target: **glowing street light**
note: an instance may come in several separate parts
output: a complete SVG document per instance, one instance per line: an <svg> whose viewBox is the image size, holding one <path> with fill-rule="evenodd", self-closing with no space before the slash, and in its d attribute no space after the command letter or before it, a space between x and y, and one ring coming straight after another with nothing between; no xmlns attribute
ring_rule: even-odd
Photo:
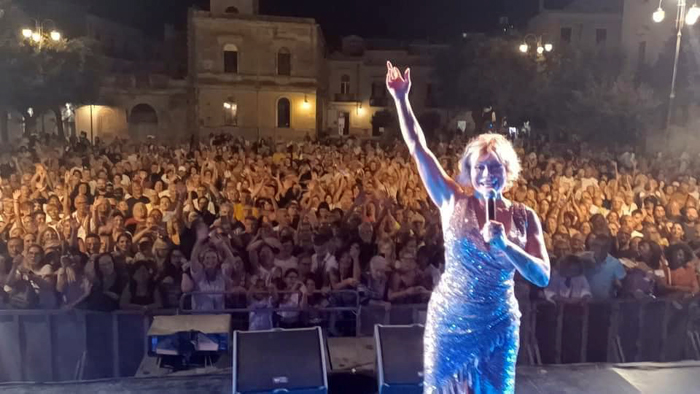
<svg viewBox="0 0 700 394"><path fill-rule="evenodd" d="M302 108L305 110L307 110L311 108L311 105L309 101L308 100L307 96L305 94L304 101L302 103Z"/></svg>
<svg viewBox="0 0 700 394"><path fill-rule="evenodd" d="M63 37L60 31L55 29L55 23L51 20L44 20L42 23L34 19L35 29L27 28L23 28L21 31L22 36L26 39L30 41L30 43L38 44L40 49L44 41L50 40L54 42L60 42ZM49 29L49 27L54 27L54 28Z"/></svg>
<svg viewBox="0 0 700 394"><path fill-rule="evenodd" d="M658 23L662 22L665 18L665 12L659 5L659 8L652 14L652 18L654 22Z"/></svg>
<svg viewBox="0 0 700 394"><path fill-rule="evenodd" d="M685 21L687 25L693 25L697 22L700 17L700 7L698 7L695 3L687 12Z"/></svg>
<svg viewBox="0 0 700 394"><path fill-rule="evenodd" d="M674 104L676 93L676 84L678 69L679 58L684 27L686 25L693 26L700 18L700 8L695 4L688 8L685 0L678 0L678 6L676 25L677 30L676 39L676 46L671 83L671 88L669 98L669 104L667 108L666 129L668 132L672 119L672 115L674 111ZM653 13L652 18L654 22L659 23L663 21L665 17L665 12L661 6L663 0L660 0L658 9Z"/></svg>
<svg viewBox="0 0 700 394"><path fill-rule="evenodd" d="M528 34L523 38L523 42L518 46L518 50L523 54L527 54L530 49L534 48L537 54L540 56L544 55L545 52L551 52L554 47L550 42L545 42L543 36L537 36L533 34Z"/></svg>

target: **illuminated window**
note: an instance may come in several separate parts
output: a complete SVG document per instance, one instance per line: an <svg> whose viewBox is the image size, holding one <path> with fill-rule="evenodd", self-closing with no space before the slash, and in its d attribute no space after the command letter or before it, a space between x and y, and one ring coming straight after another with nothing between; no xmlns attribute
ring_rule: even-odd
<svg viewBox="0 0 700 394"><path fill-rule="evenodd" d="M238 126L237 109L237 103L232 101L227 101L223 103L224 115L224 121L225 125L234 126Z"/></svg>

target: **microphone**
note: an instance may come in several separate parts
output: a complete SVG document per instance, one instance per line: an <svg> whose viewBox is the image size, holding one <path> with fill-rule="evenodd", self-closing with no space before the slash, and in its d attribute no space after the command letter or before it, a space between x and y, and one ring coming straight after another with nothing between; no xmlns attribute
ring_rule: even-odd
<svg viewBox="0 0 700 394"><path fill-rule="evenodd" d="M496 194L494 191L490 191L487 197L486 205L487 217L487 222L490 221L495 221L496 219Z"/></svg>

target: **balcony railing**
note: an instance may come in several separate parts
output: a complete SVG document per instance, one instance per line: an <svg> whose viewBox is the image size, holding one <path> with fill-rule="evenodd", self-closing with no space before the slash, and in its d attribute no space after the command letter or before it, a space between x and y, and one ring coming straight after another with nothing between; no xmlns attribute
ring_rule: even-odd
<svg viewBox="0 0 700 394"><path fill-rule="evenodd" d="M357 97L355 94L349 93L336 93L334 96L334 101L339 102L358 102Z"/></svg>

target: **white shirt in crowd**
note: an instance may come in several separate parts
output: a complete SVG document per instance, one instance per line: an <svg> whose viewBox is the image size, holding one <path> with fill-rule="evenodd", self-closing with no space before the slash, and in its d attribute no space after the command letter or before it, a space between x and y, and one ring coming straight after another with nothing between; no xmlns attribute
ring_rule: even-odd
<svg viewBox="0 0 700 394"><path fill-rule="evenodd" d="M277 258L274 259L274 265L281 268L283 274L287 272L287 270L291 268L298 269L298 261L297 257L291 255L288 259L284 260Z"/></svg>
<svg viewBox="0 0 700 394"><path fill-rule="evenodd" d="M338 264L334 256L330 254L326 254L320 262L317 254L313 254L312 257L311 270L315 272L320 267L325 266L325 272L330 272L331 269L338 269Z"/></svg>
<svg viewBox="0 0 700 394"><path fill-rule="evenodd" d="M567 278L561 276L558 272L554 271L551 276L550 282L548 286L544 291L547 300L552 301L555 296L567 299L581 299L587 296L591 297L591 290L585 275L580 275L570 278L568 285L567 282Z"/></svg>

